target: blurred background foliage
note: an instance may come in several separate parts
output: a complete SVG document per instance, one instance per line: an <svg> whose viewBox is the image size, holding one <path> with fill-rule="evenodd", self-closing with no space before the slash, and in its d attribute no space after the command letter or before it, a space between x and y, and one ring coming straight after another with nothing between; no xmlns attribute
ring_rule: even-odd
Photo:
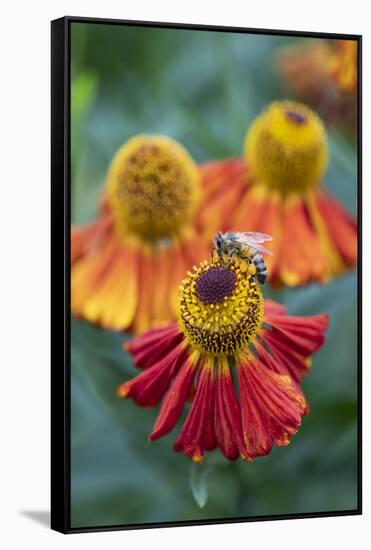
<svg viewBox="0 0 371 550"><path fill-rule="evenodd" d="M324 286L312 285L304 289L274 291L266 287L265 294L287 305L290 313L303 315L329 312L330 322L326 344L314 358L312 372L304 381L304 390L312 409L288 448L275 448L269 456L247 464L243 461L227 462L218 451L207 455L203 465L195 465L172 450L175 432L152 445L146 441L159 409L141 409L131 402L116 398L116 386L136 373L129 356L120 346L130 335L110 333L73 319L71 327L71 354L72 358L71 467L72 527L207 519L249 517L265 515L351 510L357 507L357 302L356 274L351 273ZM157 133L166 134L182 142L198 162L240 154L245 131L250 123L268 102L287 97L272 64L277 47L311 39L185 30L157 29L72 23L71 153L72 185L71 196L72 222L82 224L94 219L107 167L115 151L126 140L136 133ZM351 212L356 212L357 186L357 152L353 142L332 130L329 137L330 165L324 183Z"/></svg>

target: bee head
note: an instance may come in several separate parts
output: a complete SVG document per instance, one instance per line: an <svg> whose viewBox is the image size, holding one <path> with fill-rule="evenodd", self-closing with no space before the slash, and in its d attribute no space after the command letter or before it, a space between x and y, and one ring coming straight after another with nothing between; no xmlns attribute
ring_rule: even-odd
<svg viewBox="0 0 371 550"><path fill-rule="evenodd" d="M222 251L223 247L223 238L221 232L218 232L214 238L214 242L215 246L218 251Z"/></svg>

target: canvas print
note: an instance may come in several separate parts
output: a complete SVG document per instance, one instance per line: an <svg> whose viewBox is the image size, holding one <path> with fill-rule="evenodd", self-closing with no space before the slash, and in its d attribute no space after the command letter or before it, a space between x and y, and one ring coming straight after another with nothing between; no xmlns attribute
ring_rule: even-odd
<svg viewBox="0 0 371 550"><path fill-rule="evenodd" d="M70 201L71 211L70 310L71 381L70 444L70 525L77 529L230 521L356 512L359 505L358 437L359 367L357 359L358 317L357 268L358 129L358 40L353 37L323 37L295 34L107 23L96 21L77 21L70 23Z"/></svg>

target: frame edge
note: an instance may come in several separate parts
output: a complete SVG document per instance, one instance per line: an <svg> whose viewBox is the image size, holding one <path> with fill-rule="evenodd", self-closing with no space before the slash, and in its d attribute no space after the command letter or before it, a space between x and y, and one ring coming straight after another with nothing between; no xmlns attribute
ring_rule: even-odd
<svg viewBox="0 0 371 550"><path fill-rule="evenodd" d="M67 208L66 202L69 158L66 146L68 136L67 113L68 97L66 71L68 67L68 19L64 17L51 21L51 507L50 528L63 533L68 533L70 524L69 511L70 507L69 474L69 447L66 408L69 402L68 364L66 299L68 295L68 284L66 276L67 242L68 236L66 224Z"/></svg>

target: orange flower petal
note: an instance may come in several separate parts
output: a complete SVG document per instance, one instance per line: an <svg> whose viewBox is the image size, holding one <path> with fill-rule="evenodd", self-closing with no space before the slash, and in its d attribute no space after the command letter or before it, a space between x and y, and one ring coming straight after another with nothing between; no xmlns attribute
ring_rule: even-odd
<svg viewBox="0 0 371 550"><path fill-rule="evenodd" d="M162 247L158 247L154 256L153 263L154 291L152 295L152 317L155 321L162 322L168 322L172 320L174 316L169 299L169 290L174 287L174 284L179 284L179 281L174 283L172 275L172 249Z"/></svg>
<svg viewBox="0 0 371 550"><path fill-rule="evenodd" d="M140 292L138 298L138 305L135 317L133 323L133 330L137 333L142 333L150 328L153 315L152 316L153 306L153 296L155 292L156 280L155 282L156 275L155 270L154 259L149 246L145 247L143 246L139 262L138 285Z"/></svg>
<svg viewBox="0 0 371 550"><path fill-rule="evenodd" d="M305 204L311 223L314 227L323 256L327 259L329 266L329 270L332 275L337 275L344 271L344 263L335 244L334 243L328 230L326 221L322 216L317 204L319 190L318 189L308 194L305 198Z"/></svg>
<svg viewBox="0 0 371 550"><path fill-rule="evenodd" d="M330 273L329 264L323 256L315 233L309 222L307 213L302 200L298 197L294 196L287 200L285 206L283 226L282 245L279 254L279 263L278 274L280 279L288 286L294 286L307 283L313 280L320 280L324 281L329 278Z"/></svg>
<svg viewBox="0 0 371 550"><path fill-rule="evenodd" d="M96 247L105 236L109 234L112 228L112 220L110 215L104 214L96 221L82 228L74 226L71 227L71 264L72 264L92 248Z"/></svg>
<svg viewBox="0 0 371 550"><path fill-rule="evenodd" d="M212 235L219 230L225 230L225 220L229 220L233 217L238 206L246 190L246 173L245 163L240 159L227 159L227 160L210 163L200 166L205 192L205 201L197 217L197 224L205 231Z"/></svg>
<svg viewBox="0 0 371 550"><path fill-rule="evenodd" d="M114 263L116 252L116 244L113 238L107 237L98 251L94 249L89 253L85 253L74 265L71 274L71 305L73 314L80 316L86 316L86 302L91 296L96 294L97 290L101 287L107 274L111 270ZM98 322L98 314L93 314L87 319L94 322Z"/></svg>
<svg viewBox="0 0 371 550"><path fill-rule="evenodd" d="M322 216L335 247L340 254L347 266L355 266L357 259L357 226L355 221L338 202L327 193L323 189L317 198L317 206Z"/></svg>
<svg viewBox="0 0 371 550"><path fill-rule="evenodd" d="M205 163L199 166L201 173L202 183L204 191L204 195L207 201L218 196L224 192L228 181L233 181L233 185L236 185L242 188L246 187L245 176L246 169L244 160L236 157L227 159Z"/></svg>
<svg viewBox="0 0 371 550"><path fill-rule="evenodd" d="M184 252L184 250L180 242L174 242L172 250L172 285L169 291L170 299L170 303L173 313L175 318L177 314L179 295L179 286L186 275L186 271L190 267Z"/></svg>
<svg viewBox="0 0 371 550"><path fill-rule="evenodd" d="M133 320L137 306L138 294L138 281L137 277L138 261L138 254L134 249L126 248L124 254L121 246L115 243L111 256L101 270L85 274L88 279L86 283L89 288L89 293L85 297L79 314L88 320L114 330L124 329L130 326ZM101 250L95 253L97 257L103 255ZM81 289L75 293L82 294Z"/></svg>
<svg viewBox="0 0 371 550"><path fill-rule="evenodd" d="M275 278L277 266L280 262L279 251L281 245L282 229L282 201L278 193L273 191L269 192L261 186L256 186L248 191L237 210L233 222L233 228L237 231L255 231L265 233L272 236L273 240L265 244L268 250L272 252L272 256L265 255L264 260L267 267L269 279Z"/></svg>

